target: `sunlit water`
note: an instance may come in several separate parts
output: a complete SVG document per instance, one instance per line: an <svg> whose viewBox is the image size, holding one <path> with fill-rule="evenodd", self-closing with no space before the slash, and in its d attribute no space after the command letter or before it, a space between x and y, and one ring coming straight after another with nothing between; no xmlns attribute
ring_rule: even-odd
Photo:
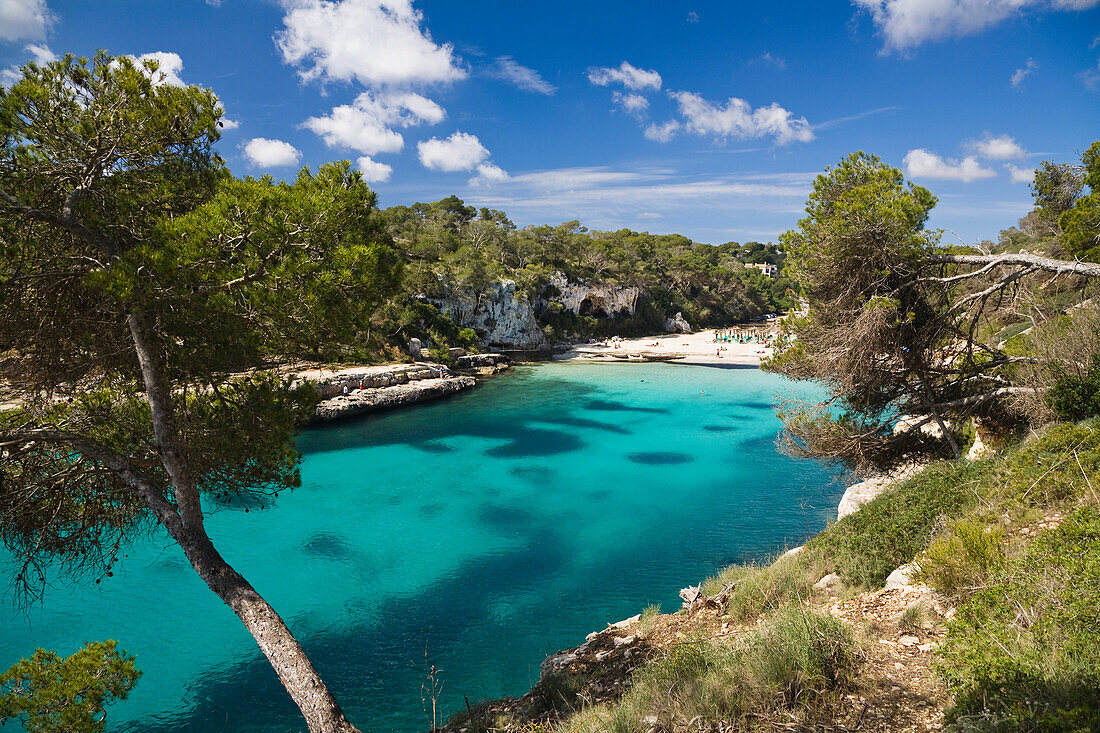
<svg viewBox="0 0 1100 733"><path fill-rule="evenodd" d="M677 590L732 562L760 558L822 529L842 493L826 467L777 455L775 401L802 388L754 369L723 369L660 364L606 365L553 364L514 370L446 401L308 431L301 437L303 486L264 509L223 508L209 516L208 529L220 551L285 617L352 720L365 731L408 731L428 728L422 696L426 665L435 665L442 688L439 709L448 715L470 701L523 693L538 679L540 661L550 653L582 642L586 633L659 602L667 611L678 606ZM23 612L6 605L0 637L0 669L41 646L69 655L82 641L115 638L145 672L129 699L109 709L111 731L298 731L305 725L238 619L201 583L175 546L161 535L131 548L112 576L99 585L56 584L42 603Z"/></svg>

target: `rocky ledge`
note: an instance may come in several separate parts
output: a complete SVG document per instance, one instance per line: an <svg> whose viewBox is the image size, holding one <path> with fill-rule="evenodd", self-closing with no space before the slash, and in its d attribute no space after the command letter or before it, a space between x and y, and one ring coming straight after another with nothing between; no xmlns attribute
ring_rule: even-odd
<svg viewBox="0 0 1100 733"><path fill-rule="evenodd" d="M322 401L315 410L314 420L318 422L328 422L356 415L441 398L473 387L477 384L475 377L462 375L427 378L389 386L358 389Z"/></svg>
<svg viewBox="0 0 1100 733"><path fill-rule="evenodd" d="M328 422L379 410L438 399L476 386L475 376L488 376L510 368L510 360L502 354L476 354L458 356L453 370L446 365L430 362L376 366L353 367L330 372L317 370L299 372L298 377L314 382L322 400L314 412L314 422Z"/></svg>
<svg viewBox="0 0 1100 733"><path fill-rule="evenodd" d="M468 374L480 376L489 376L509 369L512 361L506 356L496 353L474 354L459 356L455 361L454 370L462 374Z"/></svg>

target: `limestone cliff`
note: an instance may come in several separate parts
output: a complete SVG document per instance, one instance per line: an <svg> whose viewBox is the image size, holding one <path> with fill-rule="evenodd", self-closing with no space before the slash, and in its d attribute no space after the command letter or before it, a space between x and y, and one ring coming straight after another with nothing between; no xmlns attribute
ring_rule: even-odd
<svg viewBox="0 0 1100 733"><path fill-rule="evenodd" d="M440 310L463 328L472 328L486 346L514 349L541 349L548 345L547 340L536 319L535 308L529 299L517 294L515 281L504 280L490 285L487 292L476 298L466 294L454 295L439 302Z"/></svg>
<svg viewBox="0 0 1100 733"><path fill-rule="evenodd" d="M515 281L505 280L491 284L479 298L467 293L454 293L435 301L441 311L463 328L472 328L486 347L528 350L547 349L550 345L537 317L555 303L576 315L601 319L613 319L633 316L644 293L640 288L603 283L573 282L559 272L552 275L546 288L536 297L527 297L518 291ZM686 324L682 318L673 321L675 330L683 330Z"/></svg>

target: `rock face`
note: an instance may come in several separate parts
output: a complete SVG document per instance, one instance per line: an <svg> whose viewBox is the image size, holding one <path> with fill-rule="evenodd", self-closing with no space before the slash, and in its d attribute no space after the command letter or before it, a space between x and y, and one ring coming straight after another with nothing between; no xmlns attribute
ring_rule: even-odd
<svg viewBox="0 0 1100 733"><path fill-rule="evenodd" d="M476 380L471 376L450 376L423 379L390 386L360 389L335 396L320 403L314 412L314 419L319 422L326 422L379 410L440 398L475 386Z"/></svg>
<svg viewBox="0 0 1100 733"><path fill-rule="evenodd" d="M855 512L865 504L894 487L898 482L914 475L924 467L916 464L907 464L890 473L879 476L873 477L848 487L844 493L839 503L837 520Z"/></svg>
<svg viewBox="0 0 1100 733"><path fill-rule="evenodd" d="M440 309L460 326L475 329L484 344L499 347L534 350L545 348L548 342L537 321L534 307L527 298L517 297L515 281L505 280L491 285L488 292L478 300L468 297L450 298L439 303Z"/></svg>
<svg viewBox="0 0 1100 733"><path fill-rule="evenodd" d="M692 333L692 328L683 317L681 312L677 312L673 318L669 318L665 320L665 331L672 333Z"/></svg>
<svg viewBox="0 0 1100 733"><path fill-rule="evenodd" d="M465 374L474 374L484 376L495 374L510 368L510 359L503 354L483 354L465 355L456 359L455 370Z"/></svg>
<svg viewBox="0 0 1100 733"><path fill-rule="evenodd" d="M348 392L405 384L414 381L453 376L447 367L439 364L424 362L420 362L410 365L399 365L368 367L343 370L325 377L315 378L317 389L323 400Z"/></svg>
<svg viewBox="0 0 1100 733"><path fill-rule="evenodd" d="M606 284L591 285L571 282L560 273L554 273L549 282L560 294L557 298L565 308L580 316L588 316L598 318L613 318L633 315L636 311L640 290L635 287L623 287Z"/></svg>

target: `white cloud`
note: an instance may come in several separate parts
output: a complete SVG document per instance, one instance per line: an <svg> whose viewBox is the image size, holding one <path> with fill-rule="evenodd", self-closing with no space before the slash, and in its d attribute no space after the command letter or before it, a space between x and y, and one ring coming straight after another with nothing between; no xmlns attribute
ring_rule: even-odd
<svg viewBox="0 0 1100 733"><path fill-rule="evenodd" d="M646 138L657 142L666 143L670 141L680 129L681 125L678 121L671 120L661 124L651 124L645 128L644 135Z"/></svg>
<svg viewBox="0 0 1100 733"><path fill-rule="evenodd" d="M39 65L45 65L56 60L59 57L45 44L36 44L32 43L25 46L25 50L30 53L34 62Z"/></svg>
<svg viewBox="0 0 1100 733"><path fill-rule="evenodd" d="M283 141L263 138L253 138L243 145L243 150L252 165L258 167L279 167L296 165L301 157L301 152L290 144Z"/></svg>
<svg viewBox="0 0 1100 733"><path fill-rule="evenodd" d="M444 140L434 138L418 143L418 152L421 163L429 169L450 172L472 170L489 157L489 152L473 134L457 132Z"/></svg>
<svg viewBox="0 0 1100 733"><path fill-rule="evenodd" d="M697 12L693 11L689 11L686 18L686 23L695 24L699 23L700 17Z"/></svg>
<svg viewBox="0 0 1100 733"><path fill-rule="evenodd" d="M384 182L388 181L392 173L392 167L386 164L375 161L368 156L362 156L357 159L356 166L360 172L364 181L371 183Z"/></svg>
<svg viewBox="0 0 1100 733"><path fill-rule="evenodd" d="M786 61L782 57L776 56L769 52L765 52L749 60L749 65L772 65L781 70L785 70L787 65Z"/></svg>
<svg viewBox="0 0 1100 733"><path fill-rule="evenodd" d="M182 57L173 52L151 52L136 57L130 56L134 59L139 70L146 70L143 62L154 61L158 64L157 71L149 76L155 85L164 84L179 87L187 86L180 77L183 67Z"/></svg>
<svg viewBox="0 0 1100 733"><path fill-rule="evenodd" d="M593 67L588 70L587 77L592 84L600 86L607 86L613 83L622 84L625 88L635 91L650 89L656 91L660 90L662 83L661 75L655 70L644 70L633 66L624 60L618 68L604 67Z"/></svg>
<svg viewBox="0 0 1100 733"><path fill-rule="evenodd" d="M1079 73L1078 76L1086 87L1094 91L1100 88L1100 62L1098 62L1097 67L1093 69L1086 70Z"/></svg>
<svg viewBox="0 0 1100 733"><path fill-rule="evenodd" d="M373 94L368 91L357 96L352 104L336 106L328 116L310 118L302 125L321 137L328 146L338 148L347 148L369 155L385 152L398 152L403 148L404 138L392 127L407 127L423 123L436 124L445 118L444 109L430 99L411 92Z"/></svg>
<svg viewBox="0 0 1100 733"><path fill-rule="evenodd" d="M237 129L240 127L240 122L226 117L224 115L218 120L223 131L229 131Z"/></svg>
<svg viewBox="0 0 1100 733"><path fill-rule="evenodd" d="M47 6L45 0L0 0L0 41L38 40L43 39L54 18Z"/></svg>
<svg viewBox="0 0 1100 733"><path fill-rule="evenodd" d="M509 56L503 56L496 59L496 66L490 71L490 75L508 81L520 89L531 92L547 95L553 95L557 88L544 80L536 70L522 65L515 61Z"/></svg>
<svg viewBox="0 0 1100 733"><path fill-rule="evenodd" d="M472 188L466 198L471 204L506 210L518 221L555 222L576 218L597 229L614 230L624 227L637 228L640 221L680 221L685 211L719 213L722 219L768 216L776 219L775 230L766 232L765 238L773 236L801 213L815 175L811 172L728 176L713 178L686 177L673 170L649 168L619 170L601 167L577 167L536 171L512 175L507 182L492 187Z"/></svg>
<svg viewBox="0 0 1100 733"><path fill-rule="evenodd" d="M1002 135L995 138L987 132L982 140L970 143L969 147L982 157L989 160L1006 160L1019 158L1027 156L1026 152L1010 135Z"/></svg>
<svg viewBox="0 0 1100 733"><path fill-rule="evenodd" d="M615 91L612 96L612 100L630 114L641 117L648 110L649 102L644 96L634 93L627 93Z"/></svg>
<svg viewBox="0 0 1100 733"><path fill-rule="evenodd" d="M1029 184L1033 182L1034 178L1035 170L1031 169L1021 168L1011 164L1007 164L1006 167L1010 174L1011 181L1014 183L1024 183Z"/></svg>
<svg viewBox="0 0 1100 733"><path fill-rule="evenodd" d="M296 66L303 80L357 81L368 87L384 85L404 85L453 81L466 77L466 72L457 65L451 44L437 45L421 27L422 13L413 8L411 0L283 0L286 11L284 19L285 29L276 34L275 40L285 62Z"/></svg>
<svg viewBox="0 0 1100 733"><path fill-rule="evenodd" d="M1038 68L1038 64L1031 58L1029 58L1023 67L1016 69L1011 78L1011 83L1014 88L1019 87L1027 77L1033 73Z"/></svg>
<svg viewBox="0 0 1100 733"><path fill-rule="evenodd" d="M970 156L966 157L960 161L946 160L935 154L925 149L915 149L909 151L903 159L906 166L907 175L916 178L925 178L962 181L967 182L992 177L997 174L992 170L982 167L977 158Z"/></svg>
<svg viewBox="0 0 1100 733"><path fill-rule="evenodd" d="M854 5L871 13L874 23L885 37L887 49L902 51L916 47L927 41L937 41L947 38L974 34L1026 10L1042 11L1071 11L1084 10L1099 4L1100 0L851 0Z"/></svg>
<svg viewBox="0 0 1100 733"><path fill-rule="evenodd" d="M489 185L509 180L510 177L508 173L499 167L489 162L482 162L477 167L477 174L469 180L470 185L477 186Z"/></svg>
<svg viewBox="0 0 1100 733"><path fill-rule="evenodd" d="M32 44L25 45L24 50L31 55L33 61L39 65L45 65L57 59L57 57L46 44ZM22 78L22 70L20 65L14 65L0 70L0 85L8 89Z"/></svg>
<svg viewBox="0 0 1100 733"><path fill-rule="evenodd" d="M712 104L697 94L689 92L671 92L670 96L678 103L683 120L683 129L694 134L719 138L750 139L772 136L781 145L796 141L807 142L814 139L812 129L804 117L797 118L776 103L754 109L744 99L730 98L724 107ZM670 136L673 129L662 130Z"/></svg>
<svg viewBox="0 0 1100 733"><path fill-rule="evenodd" d="M12 66L0 69L0 86L6 88L10 88L22 78L21 67L14 65Z"/></svg>

